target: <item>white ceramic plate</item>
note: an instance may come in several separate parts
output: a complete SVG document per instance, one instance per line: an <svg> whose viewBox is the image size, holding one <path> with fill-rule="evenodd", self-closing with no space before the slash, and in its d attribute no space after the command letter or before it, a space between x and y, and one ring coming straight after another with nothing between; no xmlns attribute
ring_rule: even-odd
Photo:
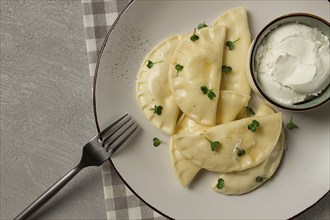
<svg viewBox="0 0 330 220"><path fill-rule="evenodd" d="M213 23L214 19L228 9L238 6L245 6L248 11L250 30L253 39L262 27L275 18L286 13L299 12L305 12L314 14L329 20L329 3L325 1L199 1L150 1L136 0L127 8L112 28L103 46L101 57L97 66L94 84L94 107L97 124L102 128L126 112L132 115L142 128L137 136L132 139L130 146L120 153L116 154L112 159L114 166L124 180L134 192L156 210L172 218L181 219L286 219L294 216L315 203L329 191L329 104L313 112L299 113L292 113L295 123L299 125L299 129L287 132L287 139L288 147L280 167L276 175L262 187L250 193L240 196L227 196L213 192L209 187L217 177L207 172L198 177L190 189L183 189L176 178L170 163L169 146L169 138L151 125L139 110L135 96L135 86L136 74L143 59L150 49L163 39L173 34L187 32L191 32L196 25L203 21L209 24ZM152 146L152 137L159 137L166 142L157 148ZM284 122L288 122L291 113L284 112Z"/></svg>

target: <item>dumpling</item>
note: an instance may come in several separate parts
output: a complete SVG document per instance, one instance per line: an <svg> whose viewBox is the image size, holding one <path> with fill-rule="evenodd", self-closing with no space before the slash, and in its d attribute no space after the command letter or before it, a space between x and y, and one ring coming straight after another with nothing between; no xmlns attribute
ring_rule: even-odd
<svg viewBox="0 0 330 220"><path fill-rule="evenodd" d="M264 103L259 100L259 102L257 97L257 100L255 95L254 97L249 104L251 104L251 108L250 106L247 106L241 110L239 114L237 115L236 120L248 117L254 116L254 115L258 116L269 115L274 113L274 110L270 107ZM257 109L255 113L253 109L253 108Z"/></svg>
<svg viewBox="0 0 330 220"><path fill-rule="evenodd" d="M226 26L226 47L224 48L222 65L232 68L230 72L222 71L222 78L220 88L220 92L224 95L220 95L218 102L217 117L217 124L228 122L234 120L237 115L248 102L251 89L246 77L246 58L251 41L247 17L247 13L245 9L241 7L235 8L226 12L215 20L214 25L220 24Z"/></svg>
<svg viewBox="0 0 330 220"><path fill-rule="evenodd" d="M205 129L205 131L197 131L186 134L178 134L173 136L174 144L183 156L199 167L212 171L223 173L243 170L257 165L264 161L267 158L274 148L280 135L282 123L282 116L280 112L265 116L258 116L246 118ZM254 119L259 122L259 126L254 133L247 128L253 121ZM218 148L212 151L210 142L215 142L219 142ZM244 156L240 157L236 156L239 149L244 149L246 152Z"/></svg>
<svg viewBox="0 0 330 220"><path fill-rule="evenodd" d="M137 77L137 86L136 90L138 103L145 116L149 119L152 124L167 134L173 134L175 129L178 116L180 110L177 106L173 98L169 83L168 73L171 60L174 52L181 40L182 36L180 35L175 35L163 41L154 48L146 57L142 64Z"/></svg>
<svg viewBox="0 0 330 220"><path fill-rule="evenodd" d="M279 165L282 158L283 152L285 147L285 143L284 132L282 131L279 139L274 149L270 155L260 164L256 166L243 171L236 172L232 172L218 175L218 178L222 178L224 181L224 187L220 189L217 188L217 182L213 184L212 188L214 191L229 195L238 195L246 193L251 191L260 186L272 177Z"/></svg>
<svg viewBox="0 0 330 220"><path fill-rule="evenodd" d="M263 103L260 103L258 106L256 113L256 116L270 115L270 114L274 113L274 110L270 107L267 105Z"/></svg>
<svg viewBox="0 0 330 220"><path fill-rule="evenodd" d="M209 127L205 126L204 126L197 123L188 117L184 114L183 113L178 121L176 130L175 134L180 134L189 133L198 130L202 131Z"/></svg>
<svg viewBox="0 0 330 220"><path fill-rule="evenodd" d="M250 96L234 91L224 90L220 90L219 101L218 99L217 118L217 124L222 124L228 122L233 121L241 110L247 105L250 99Z"/></svg>
<svg viewBox="0 0 330 220"><path fill-rule="evenodd" d="M170 145L170 152L173 166L175 173L176 176L180 183L183 187L188 187L191 182L201 169L200 167L192 163L184 157L182 155L180 152L173 143L173 138L171 138ZM199 125L188 117L184 115L183 114L178 122L176 133L177 134L188 133L193 131L200 130L202 131L204 128L204 126Z"/></svg>
<svg viewBox="0 0 330 220"><path fill-rule="evenodd" d="M283 153L285 146L285 135L283 129L278 141L274 149L268 157L260 164L256 166L242 171L220 174L217 179L222 178L224 181L224 187L220 189L217 188L217 181L213 184L212 188L214 191L229 195L237 195L247 193L260 186L267 180L272 177L280 163ZM270 107L263 103L260 103L256 112L256 116L261 116L273 114L274 112ZM257 182L256 179L258 176L262 178L262 182Z"/></svg>
<svg viewBox="0 0 330 220"><path fill-rule="evenodd" d="M223 73L220 89L223 90L227 90L236 91L242 94L249 95L251 90L250 86L247 80L245 70L246 62L246 58L251 41L250 33L248 24L247 13L244 7L239 7L227 11L222 15L215 20L214 25L222 25L226 26L226 40L225 38L226 45L228 41L235 42L232 50L229 50L229 46L226 46L223 55L223 60L222 65L228 66L232 68L232 71L228 73Z"/></svg>
<svg viewBox="0 0 330 220"><path fill-rule="evenodd" d="M218 71L221 67L223 50L224 49L225 27L220 25L215 25L211 27L206 27L196 31L195 33L200 39L193 41L190 39L192 35L186 36L179 45L173 56L169 71L170 83L174 99L181 111L193 120L201 125L212 126L216 124L216 113L220 86L221 76ZM211 90L214 93L215 97L209 99L208 94ZM206 94L201 90L204 86Z"/></svg>
<svg viewBox="0 0 330 220"><path fill-rule="evenodd" d="M176 176L180 183L183 187L188 187L191 182L201 169L200 167L195 165L185 158L182 155L173 143L173 139L171 137L170 146L170 150L172 161L173 166L175 173Z"/></svg>

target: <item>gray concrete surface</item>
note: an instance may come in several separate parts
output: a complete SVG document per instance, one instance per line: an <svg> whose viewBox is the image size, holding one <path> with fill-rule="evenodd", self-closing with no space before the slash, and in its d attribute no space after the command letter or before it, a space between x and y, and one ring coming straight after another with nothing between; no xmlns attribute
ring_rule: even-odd
<svg viewBox="0 0 330 220"><path fill-rule="evenodd" d="M0 149L1 159L1 206L0 215L1 219L11 219L47 188L73 167L80 157L81 146L95 134L95 127L92 113L91 82L89 76L84 35L81 4L81 0L30 0L24 1L0 0L1 18L0 28L1 46L0 65L1 71L0 75L1 101L0 111L1 141ZM81 173L36 215L35 218L48 219L102 219L106 218L101 176L99 168L89 168ZM330 198L329 194L312 208L295 218L295 220L324 219L329 219L329 210Z"/></svg>
<svg viewBox="0 0 330 220"><path fill-rule="evenodd" d="M0 30L1 42L1 124L1 219L12 219L38 196L74 166L79 161L82 147L96 132L92 111L91 81L89 76L83 25L81 0L57 0L53 1L37 0L18 1L8 0L0 0L1 16ZM106 215L102 182L100 167L85 169L51 201L43 209L35 218L50 219L105 219Z"/></svg>

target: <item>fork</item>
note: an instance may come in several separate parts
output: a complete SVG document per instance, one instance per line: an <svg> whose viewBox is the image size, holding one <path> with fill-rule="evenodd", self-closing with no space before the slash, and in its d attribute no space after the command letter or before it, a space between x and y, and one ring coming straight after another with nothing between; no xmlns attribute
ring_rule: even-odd
<svg viewBox="0 0 330 220"><path fill-rule="evenodd" d="M100 166L112 156L129 138L138 128L138 126L132 118L127 114L126 114L120 118L100 132L100 133L90 140L83 148L82 156L80 162L76 166L53 185L40 196L18 215L13 220L21 220L26 219L32 214L40 208L48 201L73 178L76 174L80 172L83 168L91 166Z"/></svg>

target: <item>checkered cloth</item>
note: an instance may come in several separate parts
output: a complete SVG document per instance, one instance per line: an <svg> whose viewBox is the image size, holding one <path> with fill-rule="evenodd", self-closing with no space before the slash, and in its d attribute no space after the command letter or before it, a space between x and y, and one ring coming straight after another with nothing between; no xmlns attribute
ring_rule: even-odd
<svg viewBox="0 0 330 220"><path fill-rule="evenodd" d="M93 78L97 60L97 56L103 43L105 37L108 31L120 12L125 8L129 1L130 0L82 0L83 10L83 18L85 30L87 50L90 76ZM131 192L125 185L109 162L106 162L102 167L102 175L103 179L105 200L106 206L107 218L112 220L115 219L166 219L154 211Z"/></svg>

